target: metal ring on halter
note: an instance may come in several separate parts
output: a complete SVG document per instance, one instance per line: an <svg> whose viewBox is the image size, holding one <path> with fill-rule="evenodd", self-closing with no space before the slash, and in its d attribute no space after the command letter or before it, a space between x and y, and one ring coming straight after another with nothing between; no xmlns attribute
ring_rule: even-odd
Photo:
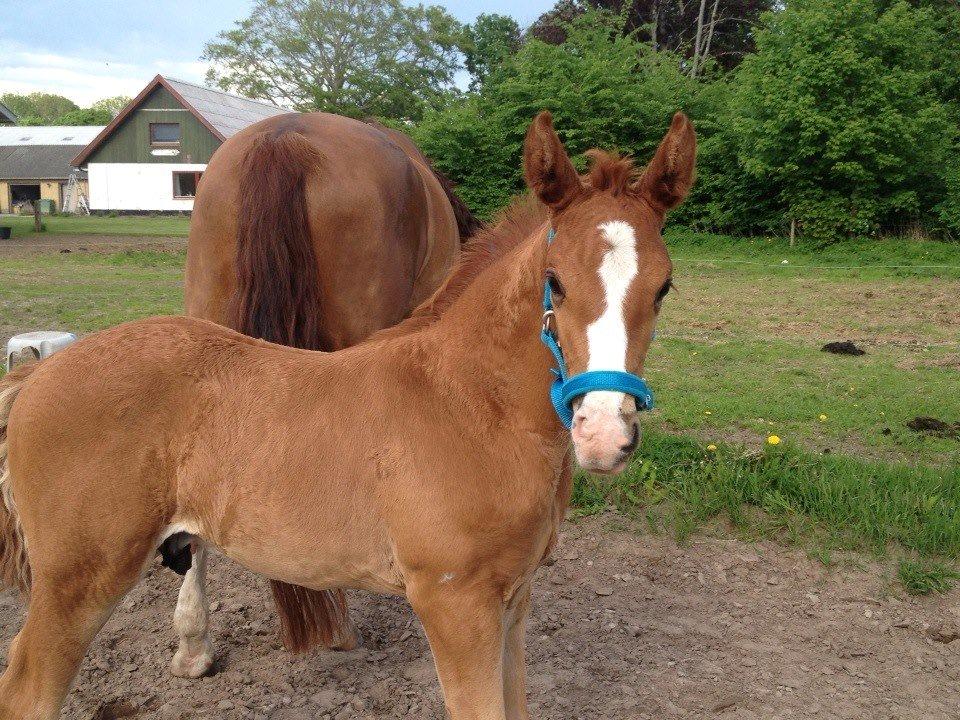
<svg viewBox="0 0 960 720"><path fill-rule="evenodd" d="M542 318L542 330L550 334L555 334L554 326L556 319L555 313L552 309L544 311Z"/></svg>

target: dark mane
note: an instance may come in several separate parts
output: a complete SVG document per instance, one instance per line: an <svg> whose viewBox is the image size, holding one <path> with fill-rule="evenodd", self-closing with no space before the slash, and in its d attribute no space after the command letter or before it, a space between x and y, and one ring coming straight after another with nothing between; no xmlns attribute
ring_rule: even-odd
<svg viewBox="0 0 960 720"><path fill-rule="evenodd" d="M586 180L592 188L602 191L609 191L616 195L626 193L639 177L642 171L636 168L631 157L627 156L621 156L616 153L594 149L587 152L587 156L592 160Z"/></svg>
<svg viewBox="0 0 960 720"><path fill-rule="evenodd" d="M410 317L395 326L379 331L370 338L375 341L404 335L432 324L455 302L480 274L494 262L524 241L533 231L547 220L547 209L532 195L524 195L517 198L496 216L491 224L482 228L463 248L460 260L434 294L414 310Z"/></svg>

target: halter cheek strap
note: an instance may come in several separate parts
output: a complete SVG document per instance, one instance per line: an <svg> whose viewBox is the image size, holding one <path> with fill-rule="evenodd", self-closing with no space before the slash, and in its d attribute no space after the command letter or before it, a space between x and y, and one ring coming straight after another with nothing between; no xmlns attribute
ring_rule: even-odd
<svg viewBox="0 0 960 720"><path fill-rule="evenodd" d="M566 366L555 328L555 315L550 284L548 279L544 284L543 306L544 310L541 340L550 351L556 362L556 367L550 370L554 377L550 389L551 401L560 420L568 430L572 426L573 416L572 402L578 397L594 391L607 391L620 392L634 396L638 410L650 410L654 407L653 395L645 380L634 374L617 370L595 370L568 377ZM554 240L555 232L551 227L547 237L548 244Z"/></svg>

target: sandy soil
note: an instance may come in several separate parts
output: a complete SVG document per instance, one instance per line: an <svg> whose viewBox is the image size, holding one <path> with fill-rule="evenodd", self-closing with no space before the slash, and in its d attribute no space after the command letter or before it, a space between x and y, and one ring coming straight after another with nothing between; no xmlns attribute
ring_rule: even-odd
<svg viewBox="0 0 960 720"><path fill-rule="evenodd" d="M82 252L86 251L107 253L134 250L175 251L187 249L187 238L177 237L164 237L97 235L65 235L46 234L27 238L16 238L0 241L0 257L18 257L67 251L74 252Z"/></svg>
<svg viewBox="0 0 960 720"><path fill-rule="evenodd" d="M624 519L609 515L566 525L555 565L540 569L528 631L529 700L532 717L553 720L712 718L734 719L839 718L935 720L960 717L960 593L916 600L893 590L877 566L827 570L798 551L704 536L681 548L670 538L608 529L628 526ZM347 653L320 651L296 658L280 650L266 583L220 558L210 571L214 640L220 656L213 675L194 682L171 677L166 668L176 642L170 625L179 579L157 564L121 606L92 647L62 716L71 720L215 718L251 718L279 720L420 718L441 720L442 704L428 648L417 620L402 600L354 593L350 602L364 634L363 647ZM8 594L0 595L4 648L23 618L19 601Z"/></svg>

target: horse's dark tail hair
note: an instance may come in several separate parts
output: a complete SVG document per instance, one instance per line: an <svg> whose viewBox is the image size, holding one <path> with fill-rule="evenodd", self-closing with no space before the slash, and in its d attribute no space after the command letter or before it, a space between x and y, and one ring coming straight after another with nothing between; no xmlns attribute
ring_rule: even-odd
<svg viewBox="0 0 960 720"><path fill-rule="evenodd" d="M282 127L256 136L243 161L239 186L239 213L237 234L236 289L227 309L228 324L244 334L295 347L324 350L332 349L321 320L321 293L316 252L311 232L306 193L307 181L323 170L324 156L305 136L291 129ZM345 595L342 590L317 591L277 581L270 581L281 624L281 636L288 651L303 652L318 644L349 648L356 642L354 632L348 623Z"/></svg>
<svg viewBox="0 0 960 720"><path fill-rule="evenodd" d="M306 181L321 170L325 157L304 135L292 130L281 128L257 134L243 161L239 185L239 208L237 232L236 287L228 308L228 324L245 334L282 344L311 349L330 349L322 326L320 309L321 301L316 252L312 238L306 199Z"/></svg>

